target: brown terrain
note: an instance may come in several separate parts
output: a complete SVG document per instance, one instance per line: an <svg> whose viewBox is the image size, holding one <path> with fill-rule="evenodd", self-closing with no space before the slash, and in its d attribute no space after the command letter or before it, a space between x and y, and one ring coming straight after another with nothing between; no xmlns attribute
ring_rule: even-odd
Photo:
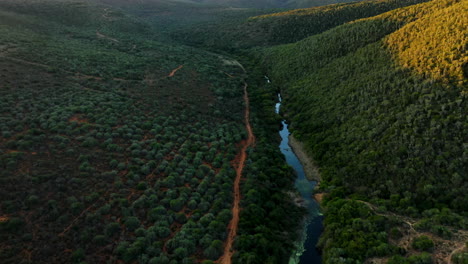
<svg viewBox="0 0 468 264"><path fill-rule="evenodd" d="M415 238L423 235L428 237L433 241L435 245L431 253L433 259L433 263L438 264L449 264L453 263L451 259L453 255L467 249L466 248L465 244L468 239L468 232L464 230L458 230L451 228L449 228L453 235L450 239L440 237L430 232L420 231L414 228L414 226L420 219L413 218L389 212L381 213L376 206L368 202L360 201L368 206L375 214L390 218L395 218L400 220L403 225L399 228L402 233L402 237L398 239L391 239L390 243L403 248L408 252L408 256L419 253L412 248L412 242ZM371 258L364 263L373 264L387 263L388 259L389 258Z"/></svg>
<svg viewBox="0 0 468 264"><path fill-rule="evenodd" d="M255 143L255 137L252 130L249 120L250 111L248 95L247 89L247 85L245 82L244 87L245 115L245 123L246 129L248 133L248 139L241 142L241 151L236 158L237 167L236 168L236 177L234 183L234 199L232 211L233 216L228 226L229 233L226 241L223 254L217 262L223 264L230 264L232 256L234 253L232 246L235 238L237 234L238 225L239 221L240 203L240 182L242 177L242 173L247 156L246 150Z"/></svg>
<svg viewBox="0 0 468 264"><path fill-rule="evenodd" d="M180 66L171 71L167 77L173 77L177 71L183 68L183 65L180 65Z"/></svg>

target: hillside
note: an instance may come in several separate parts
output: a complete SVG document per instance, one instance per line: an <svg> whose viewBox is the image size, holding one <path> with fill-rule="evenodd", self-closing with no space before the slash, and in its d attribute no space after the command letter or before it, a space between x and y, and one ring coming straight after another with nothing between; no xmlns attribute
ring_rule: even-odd
<svg viewBox="0 0 468 264"><path fill-rule="evenodd" d="M175 30L170 35L175 39L188 44L211 48L212 49L233 51L261 46L270 46L288 43L292 43L313 35L321 33L332 28L351 21L362 18L371 17L397 8L428 1L426 0L407 0L403 1L397 0L368 0L355 2L330 5L303 9L291 10L281 12L258 15L242 12L242 13L251 15L250 17L240 16L236 19L229 19L223 18L222 23L208 23L199 22L199 25L186 28L182 27Z"/></svg>
<svg viewBox="0 0 468 264"><path fill-rule="evenodd" d="M228 57L171 42L153 30L155 26L121 9L91 1L11 1L0 2L0 206L0 258L2 263L86 263L120 262L135 263L210 263L222 256L232 216L234 180L247 133L244 117L244 72L240 64ZM275 209L253 194L251 206L287 211L289 217L271 217L265 232L282 225L283 232L269 236L278 243L264 247L293 248L295 224L303 213L281 193L293 190L291 174L285 169L275 169L269 177L283 176L284 181L276 183L280 191L273 200ZM259 157L249 156L249 163L257 162L264 152L271 149L263 137L259 135L256 152ZM290 250L277 254L276 258L287 259ZM262 170L273 165L261 163L255 167ZM261 194L271 197L273 190L267 190ZM251 184L242 189L247 191L257 187ZM252 216L242 216L242 221L251 221ZM250 231L241 230L246 235L251 235Z"/></svg>
<svg viewBox="0 0 468 264"><path fill-rule="evenodd" d="M321 174L319 189L324 217L317 217L318 230L325 226L318 245L323 263L464 264L468 261L468 179L467 132L468 61L467 50L468 0L259 0L1 0L0 5L0 263L41 263L264 264L289 263L302 249L301 239L307 210L296 183L297 177L283 156L278 131L284 118L296 139L302 142ZM281 116L273 111L280 92L282 97Z"/></svg>
<svg viewBox="0 0 468 264"><path fill-rule="evenodd" d="M436 263L444 263L451 253L466 241L468 201L464 193L468 190L466 148L463 144L466 140L468 106L466 96L467 90L466 16L458 15L467 13L468 1L443 0L430 2L398 9L372 18L357 20L295 43L266 49L262 58L272 79L282 91L286 100L285 112L290 120L296 137L306 143L310 154L320 167L322 176L321 191L329 193L325 205L325 232L321 239L325 263L334 263L340 258L363 261L367 258L395 255L413 256L406 260L392 259L391 263L429 263L430 256L422 255L417 257L411 245L403 244L407 227L399 222L405 217L413 217L415 230L420 234L428 234L436 243L431 256ZM358 201L369 201L384 212L388 210L401 217L387 217Z"/></svg>
<svg viewBox="0 0 468 264"><path fill-rule="evenodd" d="M141 3L150 4L171 4L169 5L188 4L195 5L200 7L215 6L220 6L234 8L250 8L261 9L284 8L292 9L297 8L301 8L326 5L347 2L356 1L354 0L258 0L254 1L242 0L141 0L136 3L141 4ZM99 0L110 4L116 1L103 0ZM128 4L135 4L136 1L130 1L132 2L124 1Z"/></svg>

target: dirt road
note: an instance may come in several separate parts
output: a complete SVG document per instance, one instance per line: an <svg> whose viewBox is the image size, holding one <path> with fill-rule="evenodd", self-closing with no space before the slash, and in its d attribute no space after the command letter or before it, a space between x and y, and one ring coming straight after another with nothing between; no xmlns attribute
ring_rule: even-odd
<svg viewBox="0 0 468 264"><path fill-rule="evenodd" d="M181 65L179 66L170 72L168 76L166 77L173 77L177 71L183 68L184 66L185 65Z"/></svg>
<svg viewBox="0 0 468 264"><path fill-rule="evenodd" d="M234 252L232 248L233 242L237 234L238 225L239 221L240 203L240 181L242 177L242 173L247 156L247 149L255 143L255 137L252 130L249 119L250 113L249 101L247 89L248 86L245 82L244 87L245 117L245 124L248 135L247 140L241 142L242 146L239 157L235 160L239 162L236 168L236 177L234 183L234 201L232 211L233 216L228 226L229 233L226 242L223 254L217 262L223 264L231 264L231 259Z"/></svg>

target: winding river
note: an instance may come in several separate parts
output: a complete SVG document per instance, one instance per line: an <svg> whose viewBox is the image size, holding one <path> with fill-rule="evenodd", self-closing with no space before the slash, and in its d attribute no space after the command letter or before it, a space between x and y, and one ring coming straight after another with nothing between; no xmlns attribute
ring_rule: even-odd
<svg viewBox="0 0 468 264"><path fill-rule="evenodd" d="M289 145L289 132L286 120L282 120L283 127L279 133L282 139L279 148L284 155L287 163L293 168L297 176L295 183L295 185L301 196L308 211L308 214L303 223L304 226L301 238L298 242L298 249L291 257L289 264L317 264L321 263L321 256L314 246L317 244L322 228L322 222L323 218L320 212L318 203L313 198L313 190L317 183L317 182L308 180L305 176L304 168L295 154ZM278 94L278 103L276 104L275 111L278 115L280 113L281 101L282 101L281 94ZM268 78L266 82L270 82Z"/></svg>

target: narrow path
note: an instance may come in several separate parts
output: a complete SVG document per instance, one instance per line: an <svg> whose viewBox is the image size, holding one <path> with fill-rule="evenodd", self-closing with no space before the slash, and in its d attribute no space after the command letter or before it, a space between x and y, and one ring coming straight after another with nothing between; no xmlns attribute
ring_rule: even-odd
<svg viewBox="0 0 468 264"><path fill-rule="evenodd" d="M53 69L53 67L45 64L37 63L21 59L5 56L0 54L0 59L5 59L24 64L35 66L47 69ZM73 75L68 77L74 77L84 79L104 80L102 79L104 78L96 76L88 75L78 72L74 72L68 71L64 69L60 69L60 71ZM139 80L135 80L119 78L112 78L113 80L118 81L141 81Z"/></svg>
<svg viewBox="0 0 468 264"><path fill-rule="evenodd" d="M114 38L112 38L99 32L100 31L96 31L96 35L98 38L107 39L114 42L119 43L120 41Z"/></svg>
<svg viewBox="0 0 468 264"><path fill-rule="evenodd" d="M102 14L102 18L109 20L112 18L110 17L109 16L109 8L104 8L104 13Z"/></svg>
<svg viewBox="0 0 468 264"><path fill-rule="evenodd" d="M231 264L231 259L234 252L232 248L233 243L235 238L237 234L238 225L239 221L240 203L240 181L242 177L242 173L247 156L246 150L255 143L255 137L252 130L249 119L250 114L250 110L248 94L247 89L248 85L244 82L244 91L245 113L245 123L246 129L248 133L248 137L246 141L242 141L242 148L238 159L239 163L236 169L236 177L234 183L234 199L232 211L232 218L228 226L229 233L226 242L223 254L217 262L221 264Z"/></svg>
<svg viewBox="0 0 468 264"><path fill-rule="evenodd" d="M454 255L460 251L464 250L465 248L465 243L462 243L465 241L461 241L463 242L459 243L459 247L453 250L450 254L446 259L446 263L450 264L454 263L452 261L453 254Z"/></svg>
<svg viewBox="0 0 468 264"><path fill-rule="evenodd" d="M183 68L184 66L185 65L180 65L180 66L171 71L169 75L166 77L173 77L177 71Z"/></svg>
<svg viewBox="0 0 468 264"><path fill-rule="evenodd" d="M44 68L52 68L48 65L42 64L29 61L28 61L21 59L11 57L2 55L0 53L0 58L2 58L17 62L30 65L36 66Z"/></svg>
<svg viewBox="0 0 468 264"><path fill-rule="evenodd" d="M428 231L419 231L414 228L414 225L421 220L401 215L391 212L378 212L378 208L373 204L363 201L357 200L360 202L368 206L376 215L380 215L388 218L393 217L400 220L400 221L408 226L408 230L395 244L410 253L414 253L414 249L412 247L412 243L415 238L423 235L428 237L436 244L432 252L433 262L437 264L452 264L451 260L453 255L465 249L465 244L468 238L468 231L464 230L447 227L453 234L450 239L440 237Z"/></svg>

